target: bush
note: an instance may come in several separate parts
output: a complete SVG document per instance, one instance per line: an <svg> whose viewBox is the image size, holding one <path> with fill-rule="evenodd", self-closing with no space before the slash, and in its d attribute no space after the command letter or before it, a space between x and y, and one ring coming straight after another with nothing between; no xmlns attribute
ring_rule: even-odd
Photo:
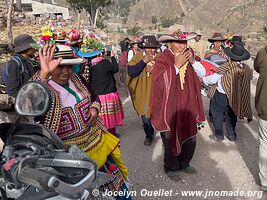
<svg viewBox="0 0 267 200"><path fill-rule="evenodd" d="M101 28L99 29L104 29L106 27L104 23L104 19L98 19L96 22L96 27Z"/></svg>
<svg viewBox="0 0 267 200"><path fill-rule="evenodd" d="M163 28L166 28L173 25L177 23L180 24L182 22L182 18L177 17L173 18L175 17L170 17L168 18L164 18L166 19L161 18L161 24Z"/></svg>
<svg viewBox="0 0 267 200"><path fill-rule="evenodd" d="M133 27L128 29L127 32L129 35L139 35L141 32L141 28L137 26L135 26Z"/></svg>
<svg viewBox="0 0 267 200"><path fill-rule="evenodd" d="M267 26L264 26L263 29L264 32L267 33Z"/></svg>

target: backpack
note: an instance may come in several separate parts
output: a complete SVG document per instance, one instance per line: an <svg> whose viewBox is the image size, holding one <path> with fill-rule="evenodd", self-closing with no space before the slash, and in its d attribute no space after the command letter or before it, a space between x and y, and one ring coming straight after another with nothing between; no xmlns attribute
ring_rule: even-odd
<svg viewBox="0 0 267 200"><path fill-rule="evenodd" d="M128 50L124 50L126 51L123 51L120 57L119 62L120 65L126 67L128 63L127 59L128 55Z"/></svg>
<svg viewBox="0 0 267 200"><path fill-rule="evenodd" d="M18 56L12 56L10 62L7 63L2 72L2 79L5 85L6 85L7 81L8 81L9 73L8 68L9 70L9 65L10 65L12 60L14 60L17 64L20 70L20 72L21 76L23 76L21 75L25 72L25 68L23 62L21 60ZM21 77L21 79L21 85L23 80Z"/></svg>

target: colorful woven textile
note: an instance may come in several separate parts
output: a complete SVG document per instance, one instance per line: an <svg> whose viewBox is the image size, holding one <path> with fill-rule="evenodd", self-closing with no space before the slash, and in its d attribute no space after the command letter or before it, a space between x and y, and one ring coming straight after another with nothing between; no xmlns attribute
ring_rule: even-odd
<svg viewBox="0 0 267 200"><path fill-rule="evenodd" d="M103 95L98 95L99 98L101 102L101 107L99 116L103 121L107 129L110 129L116 127L114 126L119 126L123 125L124 114L122 105L118 92L113 92L115 93L111 93Z"/></svg>

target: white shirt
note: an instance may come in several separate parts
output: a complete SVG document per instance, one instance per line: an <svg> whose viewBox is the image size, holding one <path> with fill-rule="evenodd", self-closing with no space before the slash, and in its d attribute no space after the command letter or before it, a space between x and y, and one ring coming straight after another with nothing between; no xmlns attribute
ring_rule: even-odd
<svg viewBox="0 0 267 200"><path fill-rule="evenodd" d="M217 85L216 89L219 90L217 91L223 94L225 94L225 91L222 84L221 79L222 76L224 76L217 73L213 73L215 74L206 77L202 77L204 78L202 79L205 84L208 85L212 85L217 84ZM243 63L239 62L236 62L240 65L239 66L243 67Z"/></svg>
<svg viewBox="0 0 267 200"><path fill-rule="evenodd" d="M129 50L128 53L127 57L127 61L130 62L134 56L134 54L133 50Z"/></svg>

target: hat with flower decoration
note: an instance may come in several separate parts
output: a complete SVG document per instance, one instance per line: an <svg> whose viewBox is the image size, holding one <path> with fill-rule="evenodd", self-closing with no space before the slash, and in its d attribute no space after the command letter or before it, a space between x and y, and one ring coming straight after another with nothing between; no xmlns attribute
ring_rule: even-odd
<svg viewBox="0 0 267 200"><path fill-rule="evenodd" d="M56 43L66 43L68 40L66 32L63 30L58 31L55 35L54 33L54 39Z"/></svg>
<svg viewBox="0 0 267 200"><path fill-rule="evenodd" d="M88 58L93 57L99 55L103 52L104 48L104 46L102 42L101 44L100 38L96 35L93 33L91 33L83 37L83 43L80 50L79 49L78 55L82 57Z"/></svg>
<svg viewBox="0 0 267 200"><path fill-rule="evenodd" d="M82 36L81 32L77 29L72 29L68 35L69 36L67 36L69 40L68 43L68 44L73 45L77 44L78 43L82 42Z"/></svg>
<svg viewBox="0 0 267 200"><path fill-rule="evenodd" d="M74 51L70 46L58 44L56 47L54 54L54 59L62 58L60 65L69 65L80 64L84 62L84 59L82 58L77 57Z"/></svg>
<svg viewBox="0 0 267 200"><path fill-rule="evenodd" d="M55 32L53 28L54 27L47 26L43 26L41 29L42 32L41 32L40 36L37 41L37 42L32 44L31 46L35 49L43 48L45 44L55 44L54 36Z"/></svg>
<svg viewBox="0 0 267 200"><path fill-rule="evenodd" d="M158 39L159 42L163 42L176 41L185 41L190 40L196 37L197 35L197 33L193 32L182 32L180 29L176 31L171 34L162 34Z"/></svg>

